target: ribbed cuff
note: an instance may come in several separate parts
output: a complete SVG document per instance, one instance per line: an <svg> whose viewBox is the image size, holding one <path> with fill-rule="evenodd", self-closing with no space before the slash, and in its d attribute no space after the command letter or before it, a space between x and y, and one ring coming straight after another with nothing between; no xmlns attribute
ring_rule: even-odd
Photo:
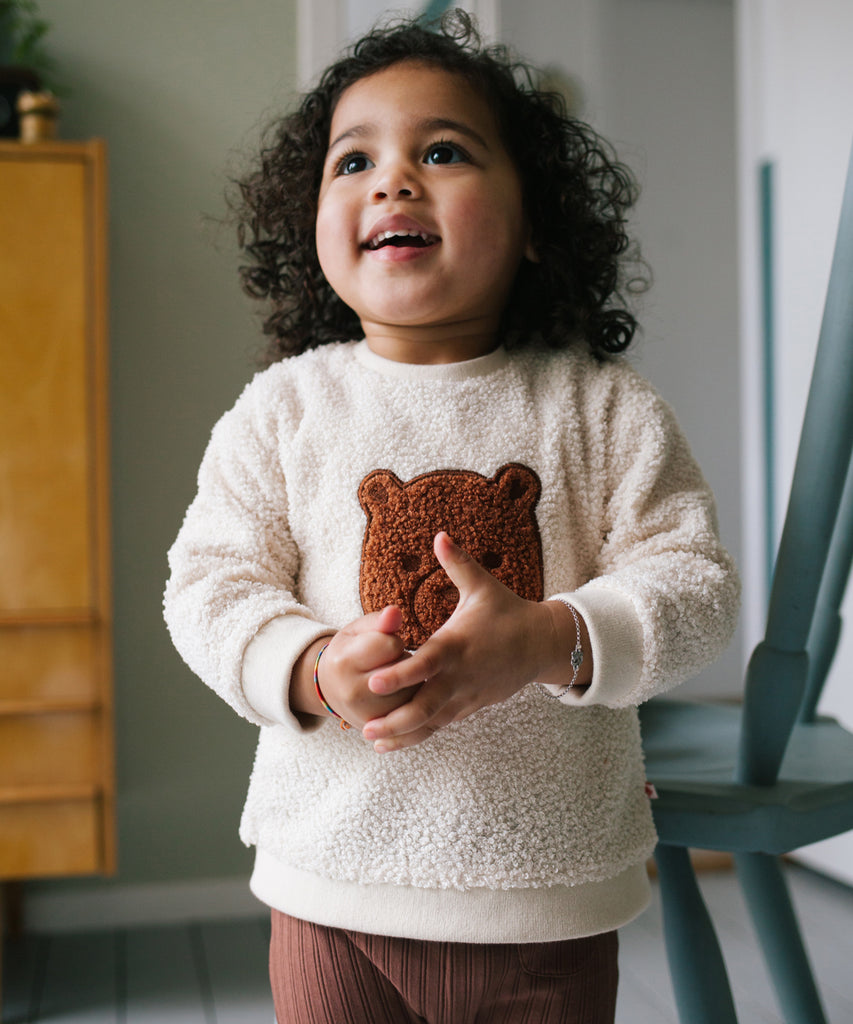
<svg viewBox="0 0 853 1024"><path fill-rule="evenodd" d="M272 724L285 725L299 732L311 731L319 726L322 720L307 725L293 714L290 708L289 697L290 680L296 661L309 646L321 637L334 634L334 628L294 614L274 618L263 626L245 649L242 664L242 684L245 697L254 710Z"/></svg>
<svg viewBox="0 0 853 1024"><path fill-rule="evenodd" d="M590 686L574 688L562 693L564 686L543 684L545 689L566 703L582 706L596 704L620 707L630 703L629 694L636 686L643 665L643 639L642 628L631 599L619 592L589 583L575 592L553 595L549 600L559 600L572 605L583 618L589 633L593 663L593 677Z"/></svg>

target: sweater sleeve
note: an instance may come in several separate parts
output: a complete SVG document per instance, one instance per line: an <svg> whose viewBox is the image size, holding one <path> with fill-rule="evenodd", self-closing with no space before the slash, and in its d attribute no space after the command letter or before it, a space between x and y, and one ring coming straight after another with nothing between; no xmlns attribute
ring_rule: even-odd
<svg viewBox="0 0 853 1024"><path fill-rule="evenodd" d="M269 380L262 375L247 387L237 404L216 424L199 470L198 490L169 554L170 575L164 595L165 619L175 646L190 668L241 715L258 725L284 724L302 728L288 707L288 686L293 664L304 649L321 636L335 630L316 620L295 594L299 563L297 548L289 531L287 492L280 458L282 403L269 400Z"/></svg>
<svg viewBox="0 0 853 1024"><path fill-rule="evenodd" d="M566 703L618 707L636 705L683 682L717 658L731 639L738 615L740 587L736 567L720 542L714 500L669 406L631 370L606 396L592 390L586 401L596 403L588 414L602 424L589 448L601 471L590 475L600 482L600 489L589 496L602 524L594 574L574 592L554 596L573 604L584 617L590 632L594 666L594 679L588 690L565 694Z"/></svg>

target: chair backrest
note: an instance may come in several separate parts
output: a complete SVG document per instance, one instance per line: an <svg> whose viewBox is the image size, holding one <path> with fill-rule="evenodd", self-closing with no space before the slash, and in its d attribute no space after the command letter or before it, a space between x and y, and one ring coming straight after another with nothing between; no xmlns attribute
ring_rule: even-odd
<svg viewBox="0 0 853 1024"><path fill-rule="evenodd" d="M836 651L842 627L841 608L853 561L853 464L851 462L827 560L826 568L819 592L807 646L809 662L807 680L799 721L809 723L814 721L818 702Z"/></svg>
<svg viewBox="0 0 853 1024"><path fill-rule="evenodd" d="M737 781L765 786L775 782L793 728L803 704L808 674L808 640L853 450L853 157L851 153L826 301L785 522L778 551L770 597L765 638L754 651L747 674L739 764Z"/></svg>

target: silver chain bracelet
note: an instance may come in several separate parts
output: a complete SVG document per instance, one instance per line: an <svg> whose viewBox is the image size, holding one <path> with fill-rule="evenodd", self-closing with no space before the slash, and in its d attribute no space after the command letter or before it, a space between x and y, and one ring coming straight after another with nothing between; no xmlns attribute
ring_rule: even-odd
<svg viewBox="0 0 853 1024"><path fill-rule="evenodd" d="M581 641L581 631L579 617L574 607L569 602L563 602L572 614L576 629L576 640L574 649L571 653L570 660L572 671L572 677L569 683L564 686L556 693L548 691L548 695L555 699L559 699L569 692L575 685L579 671L583 663L584 658Z"/></svg>

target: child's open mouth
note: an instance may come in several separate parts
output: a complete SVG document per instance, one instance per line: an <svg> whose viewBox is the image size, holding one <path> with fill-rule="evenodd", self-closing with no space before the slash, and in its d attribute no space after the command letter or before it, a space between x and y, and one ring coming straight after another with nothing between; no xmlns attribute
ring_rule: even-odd
<svg viewBox="0 0 853 1024"><path fill-rule="evenodd" d="M367 241L362 247L368 250L376 250L387 246L424 248L434 245L439 241L438 237L422 231L412 230L380 231Z"/></svg>

